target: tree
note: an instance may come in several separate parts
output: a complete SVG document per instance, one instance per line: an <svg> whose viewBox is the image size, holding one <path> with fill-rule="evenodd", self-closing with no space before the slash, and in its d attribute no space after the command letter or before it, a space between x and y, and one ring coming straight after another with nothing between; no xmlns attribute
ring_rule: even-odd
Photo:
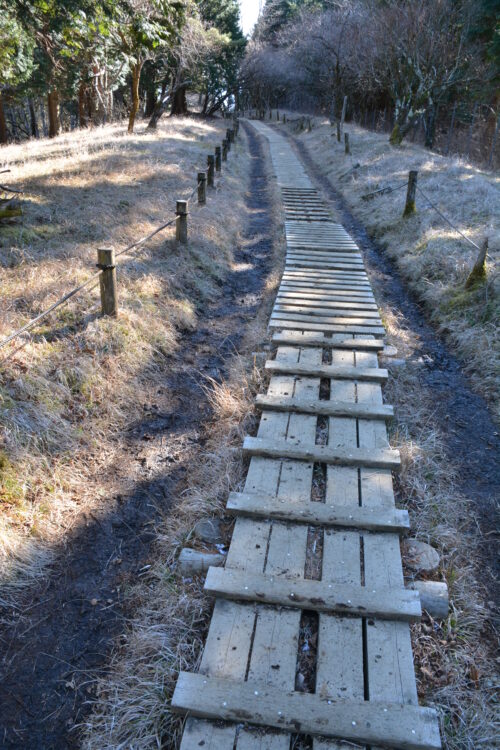
<svg viewBox="0 0 500 750"><path fill-rule="evenodd" d="M2 2L0 8L0 143L4 144L8 142L8 134L3 103L4 91L27 80L33 72L34 65L33 60L33 53L34 41L27 34L7 8Z"/></svg>
<svg viewBox="0 0 500 750"><path fill-rule="evenodd" d="M176 41L184 21L184 5L180 2L169 0L130 0L122 5L116 29L116 33L121 41L120 50L127 58L131 77L131 92L132 98L129 115L128 132L133 133L135 119L140 105L139 88L141 72L145 61L153 59L163 52Z"/></svg>

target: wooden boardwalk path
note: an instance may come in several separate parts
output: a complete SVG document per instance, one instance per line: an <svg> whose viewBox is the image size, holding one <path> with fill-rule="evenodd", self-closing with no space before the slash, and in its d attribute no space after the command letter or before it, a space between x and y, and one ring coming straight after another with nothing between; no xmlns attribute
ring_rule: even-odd
<svg viewBox="0 0 500 750"><path fill-rule="evenodd" d="M244 491L231 494L226 509L237 517L225 568L210 568L205 586L215 597L215 606L198 674L180 673L172 703L175 709L188 713L180 750L290 750L293 735L309 736L313 750L339 750L348 746L424 750L441 747L435 710L419 707L408 623L421 615L418 593L404 588L399 536L408 529L408 515L395 507L391 470L398 467L399 455L389 447L385 422L392 414L391 407L383 404L381 385L388 374L377 365L384 330L358 248L342 226L335 222L285 139L264 124L253 125L269 139L273 164L284 206L287 249L285 269L270 321L277 357L266 364L271 376L267 393L256 400L262 412L257 437L245 439L244 449L251 458ZM308 653L308 675L304 685L303 653Z"/></svg>

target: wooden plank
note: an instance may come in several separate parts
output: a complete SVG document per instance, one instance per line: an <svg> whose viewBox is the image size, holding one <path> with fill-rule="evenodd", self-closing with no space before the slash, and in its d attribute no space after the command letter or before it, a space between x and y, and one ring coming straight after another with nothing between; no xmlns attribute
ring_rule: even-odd
<svg viewBox="0 0 500 750"><path fill-rule="evenodd" d="M392 405L378 404L363 404L346 401L325 400L297 401L289 397L272 396L264 394L257 394L255 401L256 408L267 409L284 412L292 412L314 414L322 416L339 416L356 417L368 419L380 419L387 420L393 418L394 412Z"/></svg>
<svg viewBox="0 0 500 750"><path fill-rule="evenodd" d="M268 372L299 376L308 376L322 378L346 379L360 381L368 381L385 382L388 377L388 370L376 367L364 368L359 368L346 366L326 365L309 365L301 362L295 363L281 362L277 360L267 360L265 364L265 368Z"/></svg>
<svg viewBox="0 0 500 750"><path fill-rule="evenodd" d="M390 449L373 449L367 450L360 448L334 448L327 446L306 444L302 445L297 438L298 444L263 439L255 437L248 436L244 438L243 453L252 456L264 456L270 458L300 460L342 466L364 466L368 468L380 468L388 470L396 470L400 468L400 458L399 451Z"/></svg>
<svg viewBox="0 0 500 750"><path fill-rule="evenodd" d="M241 493L231 492L229 497L226 508L229 513L236 516L265 517L269 519L303 523L315 526L357 528L369 531L388 531L406 533L409 529L409 518L406 510L379 510L354 507L344 511L326 503L309 503L300 506L296 503L286 499L268 495L255 493Z"/></svg>
<svg viewBox="0 0 500 750"><path fill-rule="evenodd" d="M323 581L288 578L248 571L244 572L234 569L210 567L207 573L204 589L211 594L233 600L256 602L272 605L332 613L336 612L347 616L368 617L409 622L418 621L421 617L420 597L416 590L402 588L381 588L378 583L376 589L356 585L338 584L330 584Z"/></svg>
<svg viewBox="0 0 500 750"><path fill-rule="evenodd" d="M304 295L296 294L291 295L285 292L278 292L276 299L276 304L281 306L285 309L294 308L312 310L347 310L364 311L364 315L368 311L378 311L377 304L370 302L358 301L354 301L350 298L338 299L326 299L315 297L308 297Z"/></svg>
<svg viewBox="0 0 500 750"><path fill-rule="evenodd" d="M434 709L401 705L381 702L343 701L328 703L315 694L286 691L252 682L236 683L228 679L204 678L203 675L181 672L179 676L172 701L172 710L189 712L195 716L214 718L241 723L247 722L308 735L320 735L369 744L377 744L401 750L437 750L441 747L437 715Z"/></svg>
<svg viewBox="0 0 500 750"><path fill-rule="evenodd" d="M277 300L274 306L274 312L288 312L326 317L331 316L333 310L335 317L344 313L348 316L361 316L365 319L374 319L380 321L379 313L376 306L361 306L355 303L346 303L332 304L324 303L325 307L317 306L318 303L312 303L313 306L307 306L307 302L284 302Z"/></svg>
<svg viewBox="0 0 500 750"><path fill-rule="evenodd" d="M264 733L260 730L251 731L244 728L239 732L237 743L237 750L290 750L290 735L283 733ZM205 748L198 747L196 750L205 750ZM218 750L216 747L214 750Z"/></svg>
<svg viewBox="0 0 500 750"><path fill-rule="evenodd" d="M235 729L234 725L229 725L221 727L207 721L189 717L186 721L184 728L181 745L182 750L218 750L233 750L235 738Z"/></svg>
<svg viewBox="0 0 500 750"><path fill-rule="evenodd" d="M320 331L326 333L335 333L371 335L385 336L386 332L384 327L367 329L366 327L349 325L335 325L324 322L312 323L307 321L299 323L295 321L281 320L271 320L268 325L269 328L284 329L301 329L304 331Z"/></svg>
<svg viewBox="0 0 500 750"><path fill-rule="evenodd" d="M357 326L366 330L367 334L373 333L372 328L378 333L382 327L381 323L375 319L360 317L350 317L339 314L333 316L286 312L278 311L272 313L271 322L274 323L281 321L295 322L298 328L303 327L307 329L310 323L324 325L344 325Z"/></svg>
<svg viewBox="0 0 500 750"><path fill-rule="evenodd" d="M272 342L275 344L285 344L302 346L306 347L315 346L320 346L326 348L333 348L359 350L368 350L381 351L384 347L384 342L374 339L356 339L352 338L339 340L333 337L326 337L320 333L305 332L301 333L297 331L283 331L282 333L273 333Z"/></svg>
<svg viewBox="0 0 500 750"><path fill-rule="evenodd" d="M313 302L335 302L339 301L354 302L360 302L363 304L375 304L375 299L371 293L360 293L353 295L350 291L334 290L329 290L305 288L301 289L295 287L287 288L281 284L278 290L278 296L289 300L294 299L309 300Z"/></svg>

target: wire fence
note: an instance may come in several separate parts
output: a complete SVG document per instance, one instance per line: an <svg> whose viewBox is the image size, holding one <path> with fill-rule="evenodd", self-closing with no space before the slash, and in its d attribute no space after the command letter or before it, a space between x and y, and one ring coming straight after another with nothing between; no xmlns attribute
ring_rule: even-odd
<svg viewBox="0 0 500 750"><path fill-rule="evenodd" d="M52 312L67 302L85 289L93 290L100 282L101 278L107 269L101 268L85 281L61 297L48 308L42 312L5 338L0 341L0 349L6 346L15 339L35 327ZM136 251L151 239L178 221L179 215L177 213L174 217L157 227L147 235L125 247L115 254L116 259L132 251ZM228 143L234 141L238 132L239 126L238 120L234 119L233 129L228 129L226 139L222 145L222 152L226 155L229 150ZM211 171L211 180L208 184L213 184L214 171L214 163L218 163L218 171L220 171L220 153L216 151L216 157L208 157L208 171L199 173L210 176ZM185 201L188 205L201 186L205 182L205 178L198 180L195 186ZM0 361L0 365L4 362L18 350L16 350ZM204 196L199 196L199 203L205 203ZM10 170L2 170L6 172Z"/></svg>

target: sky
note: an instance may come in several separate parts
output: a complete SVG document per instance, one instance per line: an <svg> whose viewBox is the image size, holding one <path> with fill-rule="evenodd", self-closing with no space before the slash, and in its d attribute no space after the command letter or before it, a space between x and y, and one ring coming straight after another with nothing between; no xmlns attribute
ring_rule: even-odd
<svg viewBox="0 0 500 750"><path fill-rule="evenodd" d="M258 0L239 0L241 12L241 22L243 31L246 35L250 34L257 20L259 13L259 7L262 3Z"/></svg>

